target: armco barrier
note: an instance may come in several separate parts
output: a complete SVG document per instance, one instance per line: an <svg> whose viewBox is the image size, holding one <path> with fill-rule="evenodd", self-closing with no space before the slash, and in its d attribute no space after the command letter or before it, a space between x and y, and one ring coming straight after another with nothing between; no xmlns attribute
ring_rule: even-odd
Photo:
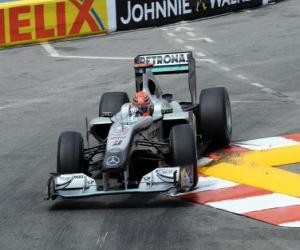
<svg viewBox="0 0 300 250"><path fill-rule="evenodd" d="M0 4L0 47L44 41L91 34L98 33L105 33L109 30L109 25L107 7L107 1L105 0L46 0L24 0L20 1L3 3Z"/></svg>
<svg viewBox="0 0 300 250"><path fill-rule="evenodd" d="M152 26L157 26L165 24L169 24L184 20L190 20L203 18L260 6L264 5L277 0L22 0L18 1L5 3L0 3L0 47L37 42L94 34L133 29Z"/></svg>

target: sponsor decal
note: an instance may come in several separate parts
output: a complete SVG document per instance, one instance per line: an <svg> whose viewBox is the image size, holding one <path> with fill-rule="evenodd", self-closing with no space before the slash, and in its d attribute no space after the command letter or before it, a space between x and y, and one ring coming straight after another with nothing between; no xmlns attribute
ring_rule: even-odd
<svg viewBox="0 0 300 250"><path fill-rule="evenodd" d="M74 175L73 178L76 179L83 179L84 177L84 175Z"/></svg>
<svg viewBox="0 0 300 250"><path fill-rule="evenodd" d="M262 0L196 0L195 13L199 13L198 14L197 16L201 15L208 16L215 15L227 12L235 11L240 10L244 8L254 7L257 6L262 5Z"/></svg>
<svg viewBox="0 0 300 250"><path fill-rule="evenodd" d="M116 140L112 142L113 147L114 146L118 146L122 144L123 140Z"/></svg>
<svg viewBox="0 0 300 250"><path fill-rule="evenodd" d="M166 0L164 1L157 1L148 3L143 1L143 3L135 3L135 4L131 1L127 1L127 15L120 17L120 21L125 25L131 22L135 22L136 23L149 20L153 20L163 18L175 16L187 14L191 13L192 11L189 4L187 0Z"/></svg>
<svg viewBox="0 0 300 250"><path fill-rule="evenodd" d="M113 136L109 138L111 141L122 141L127 137L125 136Z"/></svg>
<svg viewBox="0 0 300 250"><path fill-rule="evenodd" d="M116 129L117 131L125 133L126 132L129 130L129 127L125 125L120 125L116 127Z"/></svg>
<svg viewBox="0 0 300 250"><path fill-rule="evenodd" d="M248 3L252 1L253 0L211 0L209 1L211 5L211 7L212 9L217 8L233 5L237 5L243 3Z"/></svg>
<svg viewBox="0 0 300 250"><path fill-rule="evenodd" d="M107 166L113 167L119 164L120 162L120 158L117 156L111 156L107 158L106 163Z"/></svg>
<svg viewBox="0 0 300 250"><path fill-rule="evenodd" d="M107 10L106 1L88 0L55 0L51 1L37 3L33 1L31 2L19 2L14 5L4 5L4 7L0 8L0 46L4 46L39 41L44 41L58 38L82 35L92 33L102 33L107 31L108 25Z"/></svg>
<svg viewBox="0 0 300 250"><path fill-rule="evenodd" d="M262 5L263 0L146 0L116 0L117 22L117 29L122 30L135 29L135 28L159 25L185 20L189 20L216 15L239 10L245 8L254 7Z"/></svg>
<svg viewBox="0 0 300 250"><path fill-rule="evenodd" d="M171 54L167 54L151 55L144 55L146 56L140 55L142 56L137 57L136 64L152 64L156 66L176 65L184 65L188 64L188 57L189 53L175 53Z"/></svg>
<svg viewBox="0 0 300 250"><path fill-rule="evenodd" d="M131 28L141 27L159 24L162 24L161 21L167 19L165 20L170 20L173 18L182 16L193 13L190 4L190 0L152 0L148 1L140 0L117 0L117 22L119 30L123 30Z"/></svg>

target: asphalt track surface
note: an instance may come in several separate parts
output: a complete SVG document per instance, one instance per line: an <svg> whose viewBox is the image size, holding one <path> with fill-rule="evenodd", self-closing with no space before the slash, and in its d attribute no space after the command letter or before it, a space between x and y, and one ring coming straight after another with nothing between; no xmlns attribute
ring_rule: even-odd
<svg viewBox="0 0 300 250"><path fill-rule="evenodd" d="M300 43L300 9L298 0L290 0L264 8L211 19L172 26L120 33L108 36L53 43L52 45L60 55L72 55L78 58L53 57L40 45L9 49L0 51L0 171L0 249L274 249L299 249L299 229L280 228L211 208L160 195L130 195L62 201L43 201L48 173L55 170L57 137L62 130L77 130L84 132L84 116L91 118L97 115L99 97L104 91L123 90L133 94L133 79L132 60L108 60L79 58L83 56L132 57L141 53L183 50L193 47L197 59L211 59L196 62L199 88L224 85L230 92L234 122L233 140L252 139L300 131L300 55L299 51ZM163 79L163 87L180 99L188 98L186 78L173 76Z"/></svg>

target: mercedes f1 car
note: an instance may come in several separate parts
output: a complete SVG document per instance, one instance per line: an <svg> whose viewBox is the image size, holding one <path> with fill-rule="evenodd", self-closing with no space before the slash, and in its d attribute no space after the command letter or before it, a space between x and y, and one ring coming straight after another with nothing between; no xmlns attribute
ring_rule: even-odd
<svg viewBox="0 0 300 250"><path fill-rule="evenodd" d="M230 102L227 90L223 87L208 88L201 91L199 98L197 96L195 62L191 52L172 53L141 55L137 56L134 61L136 93L141 93L131 102L126 92L107 92L102 95L99 106L99 116L87 123L87 145L85 149L83 137L79 132L71 131L64 132L59 135L57 157L57 172L50 175L48 182L48 199L55 199L56 197L71 198L126 193L167 192L174 193L189 191L196 187L198 180L197 157L201 157L209 145L220 146L225 146L230 143L232 127ZM172 94L163 93L155 77L158 74L178 74L187 73L191 100L187 102L179 102L173 99ZM97 140L97 146L89 147L89 139L91 135ZM139 106L139 99L142 95L144 99L143 105L147 104L146 114L141 109L146 106Z"/></svg>

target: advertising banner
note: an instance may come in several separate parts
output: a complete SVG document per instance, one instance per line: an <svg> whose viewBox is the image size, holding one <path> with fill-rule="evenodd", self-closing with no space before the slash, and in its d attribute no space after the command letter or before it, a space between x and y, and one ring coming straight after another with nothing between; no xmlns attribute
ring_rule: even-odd
<svg viewBox="0 0 300 250"><path fill-rule="evenodd" d="M125 30L151 26L157 26L176 22L184 20L189 20L207 17L226 13L241 10L245 8L257 7L263 5L263 0L116 0L116 6L117 30Z"/></svg>
<svg viewBox="0 0 300 250"><path fill-rule="evenodd" d="M32 0L20 1L0 4L0 47L21 44L44 41L68 37L80 36L82 35L100 33L104 33L108 31L108 25L107 2L106 0L50 0L46 1Z"/></svg>

